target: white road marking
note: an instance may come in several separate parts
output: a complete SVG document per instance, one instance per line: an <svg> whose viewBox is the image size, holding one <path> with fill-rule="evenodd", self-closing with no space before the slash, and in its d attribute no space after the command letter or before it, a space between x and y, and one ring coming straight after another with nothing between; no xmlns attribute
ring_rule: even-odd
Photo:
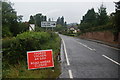
<svg viewBox="0 0 120 80"><path fill-rule="evenodd" d="M101 55L104 57L109 60L118 65L120 65L120 63L119 63L112 59L106 56L107 55Z"/></svg>
<svg viewBox="0 0 120 80"><path fill-rule="evenodd" d="M96 51L96 49L91 49L94 51Z"/></svg>
<svg viewBox="0 0 120 80"><path fill-rule="evenodd" d="M71 78L73 78L72 71L70 70L68 70L69 76Z"/></svg>
<svg viewBox="0 0 120 80"><path fill-rule="evenodd" d="M78 42L78 43L87 48L90 50L92 50L96 51L97 50L93 49L82 43Z"/></svg>
<svg viewBox="0 0 120 80"><path fill-rule="evenodd" d="M70 64L68 58L67 51L66 50L66 46L64 40L62 39L64 47L65 54L67 63L68 67Z"/></svg>

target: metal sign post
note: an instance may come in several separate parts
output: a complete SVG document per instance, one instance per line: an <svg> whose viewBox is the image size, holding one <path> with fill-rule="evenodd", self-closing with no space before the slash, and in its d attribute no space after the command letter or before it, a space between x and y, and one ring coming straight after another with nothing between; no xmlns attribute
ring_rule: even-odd
<svg viewBox="0 0 120 80"><path fill-rule="evenodd" d="M53 28L52 26L52 30L53 32Z"/></svg>
<svg viewBox="0 0 120 80"><path fill-rule="evenodd" d="M46 30L47 32L47 28L46 26Z"/></svg>

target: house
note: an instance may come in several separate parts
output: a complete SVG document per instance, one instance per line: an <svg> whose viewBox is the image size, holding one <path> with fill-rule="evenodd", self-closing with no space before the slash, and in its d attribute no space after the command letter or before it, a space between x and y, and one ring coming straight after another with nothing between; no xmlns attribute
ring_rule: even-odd
<svg viewBox="0 0 120 80"><path fill-rule="evenodd" d="M77 33L79 29L78 28L77 26L68 26L67 28L68 32Z"/></svg>

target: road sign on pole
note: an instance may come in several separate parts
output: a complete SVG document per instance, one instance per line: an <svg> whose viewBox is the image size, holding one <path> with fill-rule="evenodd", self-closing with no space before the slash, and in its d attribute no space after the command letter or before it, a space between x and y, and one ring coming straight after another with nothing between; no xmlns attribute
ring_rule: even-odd
<svg viewBox="0 0 120 80"><path fill-rule="evenodd" d="M50 67L54 67L53 55L51 54L53 54L52 50L41 50L37 51L28 51L27 54L27 58L28 68L29 70L32 69L45 68Z"/></svg>
<svg viewBox="0 0 120 80"><path fill-rule="evenodd" d="M54 21L42 21L41 23L41 27L56 27L56 22Z"/></svg>

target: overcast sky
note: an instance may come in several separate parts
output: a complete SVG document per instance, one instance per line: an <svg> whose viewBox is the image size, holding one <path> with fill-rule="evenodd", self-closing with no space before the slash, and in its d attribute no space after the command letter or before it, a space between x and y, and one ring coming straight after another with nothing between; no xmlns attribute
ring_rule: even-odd
<svg viewBox="0 0 120 80"><path fill-rule="evenodd" d="M88 9L94 8L97 13L98 11L98 9L102 3L103 1L103 3L106 7L108 9L106 9L109 15L111 12L115 12L115 4L112 2L116 1L120 1L118 0L85 0L83 1L85 2L81 2L84 0L81 1L82 0L68 0L70 1L62 0L55 0L57 1L53 0L9 0L14 3L14 6L13 6L15 10L16 10L18 15L23 15L23 21L28 21L30 16L30 15L34 15L38 13L42 13L42 14L47 16L47 18L53 18L53 20L55 20L59 17L64 16L64 17L68 24L69 23L80 23L80 19L81 20L83 15L85 15L85 13L86 13Z"/></svg>

